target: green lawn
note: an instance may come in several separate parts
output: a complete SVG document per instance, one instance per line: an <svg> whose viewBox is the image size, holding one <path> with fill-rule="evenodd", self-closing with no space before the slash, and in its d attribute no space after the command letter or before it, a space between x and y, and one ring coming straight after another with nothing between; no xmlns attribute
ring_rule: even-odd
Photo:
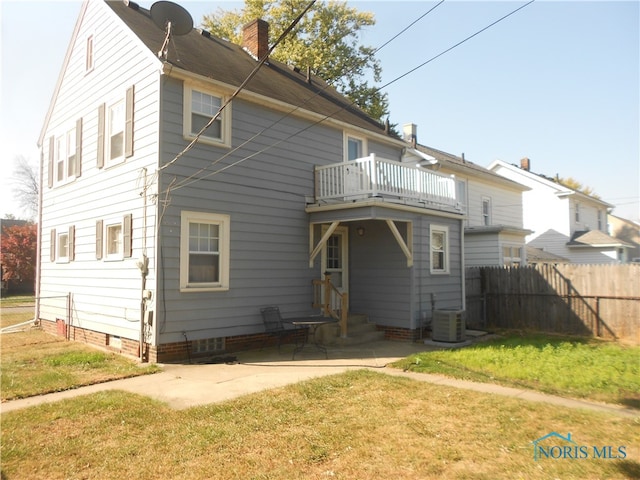
<svg viewBox="0 0 640 480"><path fill-rule="evenodd" d="M496 383L533 389L552 394L609 402L640 408L640 347L627 347L615 343L583 338L554 336L538 334L518 335L511 333L503 337L464 348L426 352L411 356L394 366L417 372L436 373L475 381Z"/></svg>
<svg viewBox="0 0 640 480"><path fill-rule="evenodd" d="M640 435L637 419L584 411L440 386L363 370L312 380L219 404L177 411L149 398L113 390L1 414L0 461L3 479L169 478L174 479L340 479L351 480L393 478L411 479L499 479L503 478L622 479L640 478ZM557 388L563 377L590 378L614 367L627 377L626 368L637 368L637 350L629 350L606 343L536 336L523 338L511 336L499 343L492 342L464 350L426 353L403 361L404 367L494 381L513 382L543 389L543 379ZM102 380L105 375L127 375L141 368L128 360L34 330L2 336L2 393L18 397ZM532 442L551 432L570 433L578 445L624 447L625 458L545 459L534 461ZM550 369L565 369L564 374L540 375L536 382L522 379L522 371L535 371L541 362ZM608 384L588 379L592 398L610 391ZM484 373L481 367L495 364L497 373ZM637 375L627 388L637 390Z"/></svg>
<svg viewBox="0 0 640 480"><path fill-rule="evenodd" d="M190 480L243 479L406 479L625 479L640 478L640 431L637 420L525 401L447 387L362 370L316 379L223 403L177 411L146 397L119 392L106 392L3 414L0 457L4 479L104 479L117 478ZM532 442L551 432L570 433L578 445L625 447L626 458L545 459L534 461Z"/></svg>
<svg viewBox="0 0 640 480"><path fill-rule="evenodd" d="M135 361L114 353L102 351L81 343L70 342L37 329L30 328L22 332L2 334L2 347L0 358L2 365L0 381L2 401L75 388L80 386L155 372L159 370L156 365L140 365Z"/></svg>

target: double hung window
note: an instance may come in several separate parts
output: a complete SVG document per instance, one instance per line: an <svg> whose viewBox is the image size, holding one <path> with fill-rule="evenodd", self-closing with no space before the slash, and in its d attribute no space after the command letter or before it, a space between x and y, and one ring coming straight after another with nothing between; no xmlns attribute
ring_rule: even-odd
<svg viewBox="0 0 640 480"><path fill-rule="evenodd" d="M101 104L98 109L98 131L97 154L97 168L107 167L121 163L127 158L133 156L134 144L133 138L134 130L134 87L130 86L126 91L125 95L113 99L109 102Z"/></svg>
<svg viewBox="0 0 640 480"><path fill-rule="evenodd" d="M431 274L444 274L449 273L449 232L448 227L444 226L430 225L430 251L431 255L430 270Z"/></svg>
<svg viewBox="0 0 640 480"><path fill-rule="evenodd" d="M132 257L132 214L121 217L105 220L98 220L96 223L96 259L103 259L108 261L121 260Z"/></svg>
<svg viewBox="0 0 640 480"><path fill-rule="evenodd" d="M491 225L491 199L488 197L483 197L482 200L482 225L487 226Z"/></svg>
<svg viewBox="0 0 640 480"><path fill-rule="evenodd" d="M75 124L69 127L66 131L62 132L58 135L50 137L49 145L48 174L48 186L51 187L64 184L71 181L80 176L81 170L82 128L82 119L78 119Z"/></svg>
<svg viewBox="0 0 640 480"><path fill-rule="evenodd" d="M67 263L73 261L75 256L75 226L71 225L67 230L60 230L52 229L50 232L50 262Z"/></svg>
<svg viewBox="0 0 640 480"><path fill-rule="evenodd" d="M221 110L226 100L224 96L217 93L196 88L185 82L184 99L184 136L189 139L197 138L198 134L201 141L209 144L230 146L230 136L231 108L230 104Z"/></svg>
<svg viewBox="0 0 640 480"><path fill-rule="evenodd" d="M230 223L230 217L226 215L213 214L198 212L186 212L182 212L181 225L180 285L182 291L226 290L229 288Z"/></svg>

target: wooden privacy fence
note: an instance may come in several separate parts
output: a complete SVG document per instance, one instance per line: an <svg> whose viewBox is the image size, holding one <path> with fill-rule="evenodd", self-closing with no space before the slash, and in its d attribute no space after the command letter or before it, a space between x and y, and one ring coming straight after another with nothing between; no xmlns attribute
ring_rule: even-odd
<svg viewBox="0 0 640 480"><path fill-rule="evenodd" d="M542 331L622 339L640 344L640 264L594 265L563 264L559 265L542 265L522 267L473 267L466 270L467 325L473 328L521 328Z"/></svg>

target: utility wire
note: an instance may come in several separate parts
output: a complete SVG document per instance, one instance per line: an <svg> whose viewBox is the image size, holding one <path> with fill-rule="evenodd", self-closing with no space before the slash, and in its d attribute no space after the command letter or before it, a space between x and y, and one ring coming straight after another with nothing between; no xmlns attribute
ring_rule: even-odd
<svg viewBox="0 0 640 480"><path fill-rule="evenodd" d="M231 155L235 152L262 135L301 108L309 102L332 86L328 82L325 87L319 90L289 111L284 115L270 124L236 147L226 153L207 166L190 175L184 179L176 183L174 188L178 188L195 183L190 181L199 174L207 170ZM425 17L446 1L442 0L416 19L395 35L373 51L372 55L374 55L397 38L408 30L419 21ZM241 161L248 159L266 150L262 150L251 155L251 157L245 158ZM358 66L353 66L348 72L355 70ZM282 142L281 140L277 143L268 148L270 148ZM332 113L331 116L342 110L342 109ZM329 116L322 118L322 121L326 120ZM199 178L206 178L211 175L207 175ZM302 133L303 129L294 135ZM354 101L349 105L354 105ZM293 137L289 136L286 140Z"/></svg>
<svg viewBox="0 0 640 480"><path fill-rule="evenodd" d="M238 160L219 169L197 178L189 177L190 181L187 178L174 187L174 190L184 187L203 179L213 176L254 157L288 140L323 122L332 117L346 108L355 104L354 100L347 105L336 110L304 128L260 150ZM395 83L463 44L533 3L535 0L530 1L513 10L490 24L424 62L374 90L377 92ZM213 166L225 157L224 155L209 166ZM290 114L287 114L284 118Z"/></svg>
<svg viewBox="0 0 640 480"><path fill-rule="evenodd" d="M374 55L397 38L408 30L414 25L421 20L438 7L446 0L442 0L434 6L415 20L412 22L397 34L384 43L379 47L375 49L373 53Z"/></svg>
<svg viewBox="0 0 640 480"><path fill-rule="evenodd" d="M258 63L249 75L227 100L224 103L216 113L198 133L192 141L168 163L158 169L163 170L174 163L192 148L198 141L201 135L219 118L223 111L231 102L246 86L250 82L267 60L272 52L299 22L302 18L315 3L317 0L312 0L307 6L294 20L280 36Z"/></svg>
<svg viewBox="0 0 640 480"><path fill-rule="evenodd" d="M384 85L380 87L381 90L416 71L449 52L485 31L531 4L536 0L530 0L530 1L507 14L485 27L438 54L419 65L408 71Z"/></svg>

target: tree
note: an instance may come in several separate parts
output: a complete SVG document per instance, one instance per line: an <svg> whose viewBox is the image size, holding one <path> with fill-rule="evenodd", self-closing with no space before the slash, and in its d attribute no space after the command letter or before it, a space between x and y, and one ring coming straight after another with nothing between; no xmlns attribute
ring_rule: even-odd
<svg viewBox="0 0 640 480"><path fill-rule="evenodd" d="M375 83L381 81L381 65L374 56L375 48L359 45L359 32L364 28L375 24L374 14L367 12L362 12L347 6L346 2L331 0L315 3L286 39L275 48L271 55L274 59L303 69L310 68L312 73L320 77L351 100L373 118L379 121L388 114L388 98L365 80L369 74ZM269 23L270 46L278 38L308 4L310 0L246 0L243 10L224 11L219 7L216 13L205 15L202 26L212 33L235 43L241 43L242 26L260 17Z"/></svg>
<svg viewBox="0 0 640 480"><path fill-rule="evenodd" d="M593 188L588 186L583 185L582 183L571 177L563 178L556 175L556 182L564 186L584 194L595 198L600 200L600 198L595 192Z"/></svg>
<svg viewBox="0 0 640 480"><path fill-rule="evenodd" d="M14 283L21 283L33 286L35 278L37 251L37 229L35 224L27 224L25 225L16 225L4 228L1 235L0 246L0 262L2 270L2 280Z"/></svg>
<svg viewBox="0 0 640 480"><path fill-rule="evenodd" d="M39 189L39 181L37 169L26 157L21 155L15 158L15 166L13 175L14 187L13 191L18 201L21 208L27 212L32 218L36 214L38 209Z"/></svg>

